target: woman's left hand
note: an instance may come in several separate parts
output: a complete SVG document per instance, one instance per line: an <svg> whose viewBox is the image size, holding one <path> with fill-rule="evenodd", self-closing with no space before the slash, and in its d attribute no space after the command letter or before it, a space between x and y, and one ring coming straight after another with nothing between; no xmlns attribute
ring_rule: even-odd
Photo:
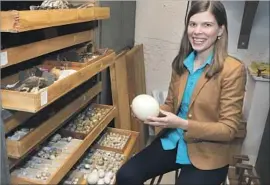
<svg viewBox="0 0 270 185"><path fill-rule="evenodd" d="M174 114L173 113L162 110L160 110L160 113L164 115L161 117L150 117L145 121L143 122L146 124L159 127L168 128L180 128L186 130L187 130L188 126L188 121L181 118Z"/></svg>

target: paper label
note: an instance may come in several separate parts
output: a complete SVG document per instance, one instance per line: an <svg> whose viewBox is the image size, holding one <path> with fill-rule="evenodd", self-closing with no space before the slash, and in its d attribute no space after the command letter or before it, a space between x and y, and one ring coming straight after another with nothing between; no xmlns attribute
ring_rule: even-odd
<svg viewBox="0 0 270 185"><path fill-rule="evenodd" d="M47 105L48 99L48 94L46 89L45 91L41 92L40 97L41 95L40 100L41 98L41 106L45 105L46 103Z"/></svg>
<svg viewBox="0 0 270 185"><path fill-rule="evenodd" d="M0 62L1 66L4 66L8 64L8 60L7 51L3 52L1 52L0 58Z"/></svg>

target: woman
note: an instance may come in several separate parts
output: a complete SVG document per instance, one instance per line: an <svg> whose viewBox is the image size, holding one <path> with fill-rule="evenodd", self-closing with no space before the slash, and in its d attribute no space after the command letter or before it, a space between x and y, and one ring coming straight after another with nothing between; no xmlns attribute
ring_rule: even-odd
<svg viewBox="0 0 270 185"><path fill-rule="evenodd" d="M242 110L243 99L245 91L246 75L244 64L232 57L228 56L227 52L228 36L226 11L222 3L215 1L197 1L192 6L187 17L186 27L182 39L179 53L174 60L172 66L173 69L167 98L164 105L161 105L161 113L164 116L156 117L151 117L143 123L157 127L166 128L160 133L158 138L147 147L133 157L122 166L117 173L116 180L118 185L139 185L151 178L180 168L181 170L176 184L185 185L197 184L200 185L220 185L226 178L228 170L230 141L233 140L237 132Z"/></svg>

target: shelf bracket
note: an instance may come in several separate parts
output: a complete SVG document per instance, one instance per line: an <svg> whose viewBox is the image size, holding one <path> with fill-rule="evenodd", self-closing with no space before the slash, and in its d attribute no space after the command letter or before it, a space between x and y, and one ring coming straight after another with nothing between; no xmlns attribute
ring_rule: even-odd
<svg viewBox="0 0 270 185"><path fill-rule="evenodd" d="M243 15L241 26L240 33L238 41L238 49L248 49L249 41L252 28L254 18L255 18L256 13L259 2L260 1L245 1L245 5Z"/></svg>

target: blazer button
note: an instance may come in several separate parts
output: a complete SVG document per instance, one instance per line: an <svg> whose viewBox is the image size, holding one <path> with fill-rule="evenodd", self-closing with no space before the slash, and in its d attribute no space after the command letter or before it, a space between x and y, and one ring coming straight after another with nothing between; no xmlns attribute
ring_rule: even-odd
<svg viewBox="0 0 270 185"><path fill-rule="evenodd" d="M190 114L189 113L188 118L192 118L192 114Z"/></svg>

